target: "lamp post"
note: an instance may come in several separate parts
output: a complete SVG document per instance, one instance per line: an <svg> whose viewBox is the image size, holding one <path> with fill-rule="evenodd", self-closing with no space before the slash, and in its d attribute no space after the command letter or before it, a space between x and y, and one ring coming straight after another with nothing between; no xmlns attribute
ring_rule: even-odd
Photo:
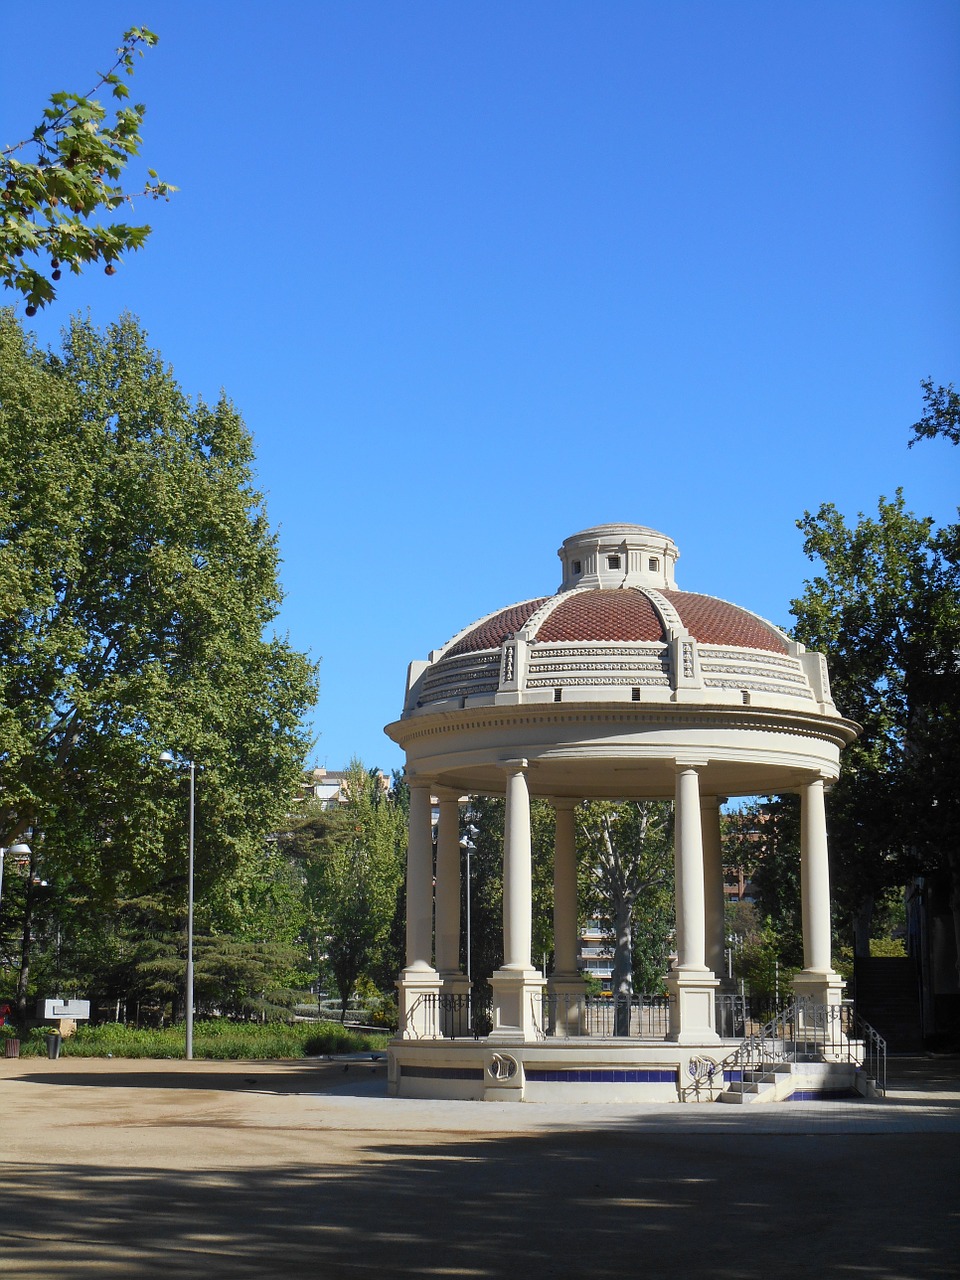
<svg viewBox="0 0 960 1280"><path fill-rule="evenodd" d="M9 846L5 847L0 846L0 903L2 903L2 893L5 858L6 854L21 855L31 856L31 851L30 846L21 840Z"/></svg>
<svg viewBox="0 0 960 1280"><path fill-rule="evenodd" d="M466 975L469 981L471 978L471 855L477 850L472 838L479 834L479 829L472 825L466 827L465 835L459 841L460 848L464 850L466 857Z"/></svg>
<svg viewBox="0 0 960 1280"><path fill-rule="evenodd" d="M185 1056L188 1061L193 1059L194 979L193 947L194 929L194 847L195 825L195 762L178 760L168 751L164 751L159 758L162 763L189 769L189 832L188 875L188 920L187 943L186 984L186 1029Z"/></svg>

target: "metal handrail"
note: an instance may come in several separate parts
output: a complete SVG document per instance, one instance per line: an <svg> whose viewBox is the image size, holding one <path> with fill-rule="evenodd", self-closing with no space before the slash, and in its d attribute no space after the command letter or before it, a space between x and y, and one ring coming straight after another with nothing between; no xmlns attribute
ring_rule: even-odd
<svg viewBox="0 0 960 1280"><path fill-rule="evenodd" d="M427 1011L426 1024L437 1029L440 1039L471 1038L478 1039L489 1034L492 1027L491 1000L478 998L472 994L421 993L414 1001L408 1010L401 1030L404 1038L420 1038L416 1029L420 1020L416 1016L418 1012Z"/></svg>
<svg viewBox="0 0 960 1280"><path fill-rule="evenodd" d="M617 994L611 997L597 997L566 992L558 993L547 991L537 998L543 1026L549 1036L563 1037L571 1035L605 1039L618 1038L663 1039L669 1031L669 997Z"/></svg>
<svg viewBox="0 0 960 1280"><path fill-rule="evenodd" d="M818 1004L806 998L799 998L777 1014L757 1032L747 1036L723 1062L725 1070L758 1071L777 1062L794 1062L813 1056L855 1065L873 1080L878 1093L885 1096L887 1048L886 1042L873 1027L858 1015L849 1004Z"/></svg>

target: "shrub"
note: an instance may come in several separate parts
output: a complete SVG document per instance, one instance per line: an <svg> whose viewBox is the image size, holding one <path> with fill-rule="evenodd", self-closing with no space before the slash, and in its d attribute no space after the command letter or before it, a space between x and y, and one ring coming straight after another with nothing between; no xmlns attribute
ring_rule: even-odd
<svg viewBox="0 0 960 1280"><path fill-rule="evenodd" d="M195 1059L218 1060L249 1060L294 1059L330 1053L373 1051L385 1047L386 1035L356 1033L332 1023L240 1023L217 1019L194 1022L193 1050ZM157 1029L129 1027L118 1023L105 1023L95 1026L80 1026L74 1035L63 1038L61 1056L172 1059L184 1057L185 1025ZM33 1029L21 1045L22 1056L46 1056L46 1026Z"/></svg>

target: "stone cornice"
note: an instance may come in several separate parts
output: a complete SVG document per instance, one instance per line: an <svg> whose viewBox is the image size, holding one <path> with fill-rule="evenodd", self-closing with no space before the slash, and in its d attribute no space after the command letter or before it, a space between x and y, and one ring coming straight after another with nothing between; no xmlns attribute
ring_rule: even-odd
<svg viewBox="0 0 960 1280"><path fill-rule="evenodd" d="M664 705L656 708L601 707L596 704L565 703L555 708L549 704L483 707L420 714L387 725L384 732L404 749L414 742L472 732L516 731L526 726L564 726L604 724L642 728L674 728L686 731L697 729L783 733L826 741L842 749L859 736L860 726L850 720L803 711L756 708L724 708L695 704Z"/></svg>

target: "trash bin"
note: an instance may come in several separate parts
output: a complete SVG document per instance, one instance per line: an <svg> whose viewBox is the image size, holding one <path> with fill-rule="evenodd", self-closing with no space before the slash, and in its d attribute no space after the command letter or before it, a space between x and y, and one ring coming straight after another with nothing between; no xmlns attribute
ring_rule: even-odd
<svg viewBox="0 0 960 1280"><path fill-rule="evenodd" d="M48 1059L55 1060L59 1058L62 1042L62 1035L58 1032L47 1032L46 1037Z"/></svg>
<svg viewBox="0 0 960 1280"><path fill-rule="evenodd" d="M20 1040L15 1038L9 1038L4 1041L4 1049L5 1057L10 1058L19 1058L20 1048Z"/></svg>

